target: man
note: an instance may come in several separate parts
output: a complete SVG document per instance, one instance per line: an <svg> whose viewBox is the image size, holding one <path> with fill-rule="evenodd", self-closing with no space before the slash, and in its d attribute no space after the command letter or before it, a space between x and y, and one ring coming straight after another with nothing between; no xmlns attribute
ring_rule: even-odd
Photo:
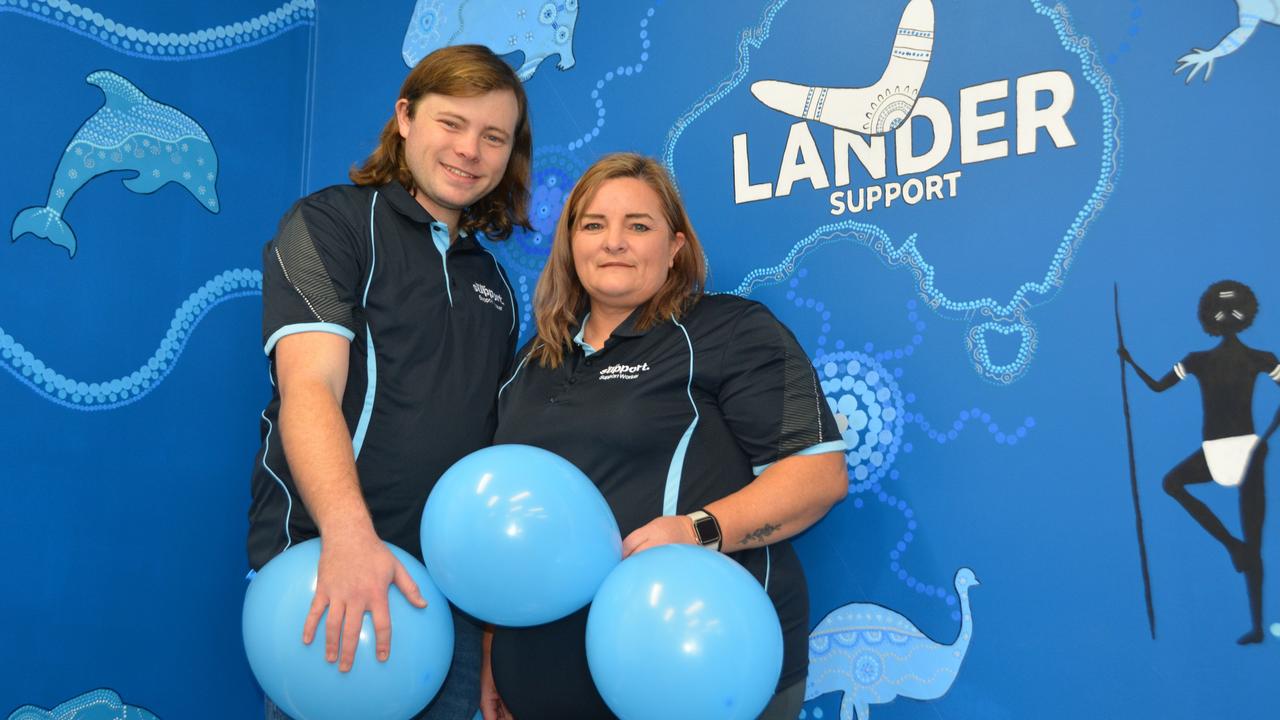
<svg viewBox="0 0 1280 720"><path fill-rule="evenodd" d="M1162 487L1227 551L1236 570L1244 575L1250 610L1251 628L1236 641L1243 646L1263 642L1262 603L1263 577L1262 532L1265 515L1265 466L1269 439L1280 424L1280 411L1260 437L1254 432L1253 403L1255 381L1261 374L1280 384L1280 362L1273 353L1246 346L1237 336L1252 325L1259 308L1255 294L1247 285L1230 279L1213 283L1201 297L1197 314L1205 333L1223 340L1213 349L1190 353L1158 381L1141 368L1123 345L1117 349L1122 359L1133 367L1145 384L1155 392L1164 392L1191 374L1198 379L1203 409L1202 446L1165 475ZM1237 539L1208 505L1190 493L1186 486L1211 482L1226 487L1238 487L1242 537Z"/></svg>
<svg viewBox="0 0 1280 720"><path fill-rule="evenodd" d="M325 654L343 672L350 670L363 613L371 612L379 662L392 652L387 594L392 583L416 606L426 605L415 583L382 542L390 542L421 558L419 525L425 501L436 479L457 459L490 443L494 427L494 397L518 336L515 299L498 261L475 241L476 232L504 240L516 225L526 226L532 143L525 93L514 71L487 49L475 45L444 48L424 58L408 75L376 150L349 174L354 185L329 187L303 199L289 212L264 252L264 336L274 394L262 417L262 445L253 470L248 553L254 571L294 543L320 536L324 540L315 595L300 640L311 643L323 615ZM479 629L455 614L455 659L445 686L422 718L471 718L478 703Z"/></svg>

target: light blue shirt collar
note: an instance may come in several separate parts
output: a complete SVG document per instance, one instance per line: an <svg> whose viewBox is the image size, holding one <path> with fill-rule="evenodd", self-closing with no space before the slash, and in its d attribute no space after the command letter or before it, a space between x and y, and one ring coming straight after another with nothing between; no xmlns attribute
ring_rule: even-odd
<svg viewBox="0 0 1280 720"><path fill-rule="evenodd" d="M587 343L584 339L585 326L590 315L589 311L584 317L577 333L573 339L574 343L584 350L584 356L589 357L598 351Z"/></svg>
<svg viewBox="0 0 1280 720"><path fill-rule="evenodd" d="M430 225L432 233L432 238L435 245L439 252L443 255L447 253L451 243L449 229L447 225L438 221L433 221ZM467 237L466 231L459 231L459 237Z"/></svg>

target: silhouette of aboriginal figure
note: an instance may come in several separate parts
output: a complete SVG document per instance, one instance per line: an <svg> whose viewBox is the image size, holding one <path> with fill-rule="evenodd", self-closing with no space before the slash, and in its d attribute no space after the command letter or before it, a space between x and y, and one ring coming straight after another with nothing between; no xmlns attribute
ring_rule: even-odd
<svg viewBox="0 0 1280 720"><path fill-rule="evenodd" d="M1254 431L1252 398L1256 377L1262 373L1280 384L1280 363L1273 353L1249 348L1237 336L1252 324L1259 307L1251 288L1237 281L1225 280L1212 284L1200 299L1198 314L1204 331L1223 340L1209 351L1190 353L1159 380L1154 379L1137 364L1122 344L1117 352L1153 391L1163 392L1192 374L1199 381L1204 417L1202 447L1171 470L1163 480L1164 490L1182 505L1193 518L1228 551L1236 571L1244 573L1252 623L1250 631L1239 638L1239 644L1260 643L1263 638L1261 615L1263 569L1261 550L1265 503L1264 465L1267 454L1267 440L1280 422L1280 412L1260 438ZM1189 492L1186 486L1211 481L1226 487L1238 487L1243 539L1234 537L1210 508Z"/></svg>

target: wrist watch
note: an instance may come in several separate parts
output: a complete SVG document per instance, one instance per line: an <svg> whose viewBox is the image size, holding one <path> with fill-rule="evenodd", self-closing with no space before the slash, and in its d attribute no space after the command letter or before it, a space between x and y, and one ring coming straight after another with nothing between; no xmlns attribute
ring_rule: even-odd
<svg viewBox="0 0 1280 720"><path fill-rule="evenodd" d="M699 544L712 550L716 551L720 550L722 538L720 527L716 517L703 509L687 514L691 520Z"/></svg>

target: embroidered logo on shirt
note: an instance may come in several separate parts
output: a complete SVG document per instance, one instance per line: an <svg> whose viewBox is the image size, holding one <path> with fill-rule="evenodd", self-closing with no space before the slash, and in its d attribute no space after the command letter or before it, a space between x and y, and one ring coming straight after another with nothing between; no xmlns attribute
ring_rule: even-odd
<svg viewBox="0 0 1280 720"><path fill-rule="evenodd" d="M478 282L474 282L472 286L481 302L493 305L498 310L503 310L505 302L503 296Z"/></svg>
<svg viewBox="0 0 1280 720"><path fill-rule="evenodd" d="M640 373L649 371L651 367L646 363L636 365L616 364L608 366L599 371L599 380L633 380L638 379Z"/></svg>

